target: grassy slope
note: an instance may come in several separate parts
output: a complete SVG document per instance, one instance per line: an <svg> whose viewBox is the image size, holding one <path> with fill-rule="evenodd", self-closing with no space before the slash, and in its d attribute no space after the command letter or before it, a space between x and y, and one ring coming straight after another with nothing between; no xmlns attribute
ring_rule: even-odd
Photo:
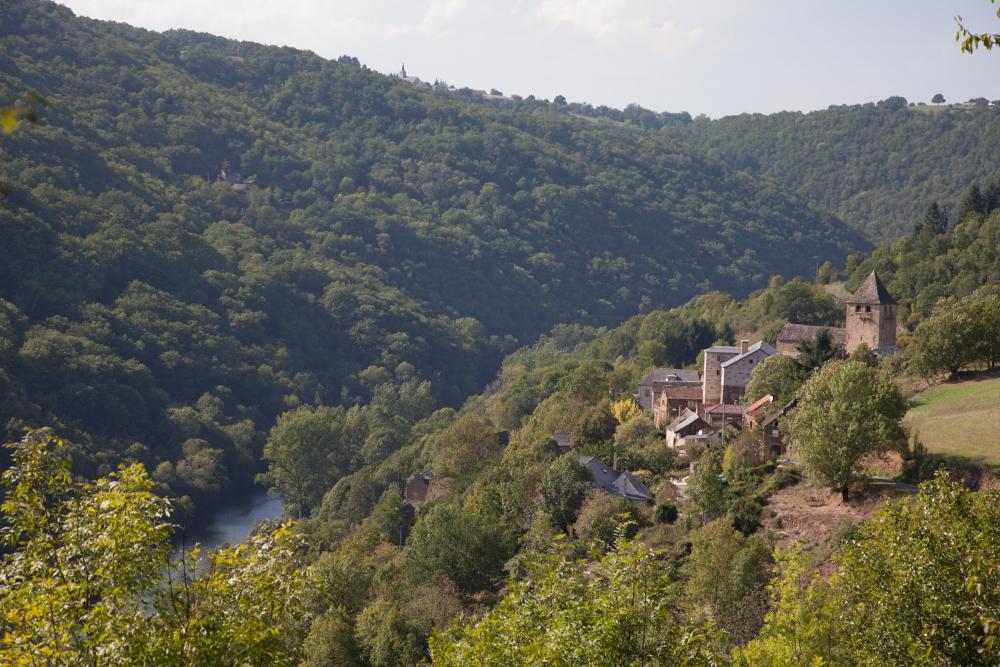
<svg viewBox="0 0 1000 667"><path fill-rule="evenodd" d="M909 427L918 431L921 439L931 452L980 459L992 464L1000 464L1000 377L937 386L915 395L910 402L912 406L906 417L906 422Z"/></svg>

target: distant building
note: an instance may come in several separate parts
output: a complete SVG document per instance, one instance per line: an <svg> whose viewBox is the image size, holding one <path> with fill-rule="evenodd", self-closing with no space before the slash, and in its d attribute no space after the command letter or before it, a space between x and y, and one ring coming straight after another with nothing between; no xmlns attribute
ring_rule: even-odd
<svg viewBox="0 0 1000 667"><path fill-rule="evenodd" d="M638 384L638 402L644 410L651 410L658 394L666 387L677 387L681 386L696 387L701 387L701 375L697 369L653 368Z"/></svg>
<svg viewBox="0 0 1000 667"><path fill-rule="evenodd" d="M747 340L741 341L740 353L721 363L721 374L722 396L718 403L724 404L737 402L741 399L754 368L768 357L777 353L776 349L764 341L759 341L751 346Z"/></svg>
<svg viewBox="0 0 1000 667"><path fill-rule="evenodd" d="M850 354L862 344L866 345L875 353L883 356L897 353L896 341L898 322L898 304L885 287L874 269L859 288L846 299L845 328L787 323L777 336L777 351L797 359L799 353L798 348L803 342L813 340L823 328L829 331L833 345L842 349L846 354Z"/></svg>
<svg viewBox="0 0 1000 667"><path fill-rule="evenodd" d="M814 340L819 332L824 329L829 332L833 346L842 350L846 348L847 328L807 325L786 323L779 332L776 342L777 352L797 359L800 354L799 347L803 342Z"/></svg>
<svg viewBox="0 0 1000 667"><path fill-rule="evenodd" d="M556 442L560 455L568 452L572 447L572 434L560 432L561 433L552 433L552 439Z"/></svg>
<svg viewBox="0 0 1000 667"><path fill-rule="evenodd" d="M889 355L899 352L896 346L897 320L898 306L896 301L889 293L874 269L865 281L847 301L846 324L847 333L846 352L850 354L863 343L876 354Z"/></svg>
<svg viewBox="0 0 1000 667"><path fill-rule="evenodd" d="M647 486L630 472L619 473L596 457L590 456L578 456L577 461L591 472L592 477L597 487L608 494L625 498L636 503L651 502L653 497Z"/></svg>
<svg viewBox="0 0 1000 667"><path fill-rule="evenodd" d="M656 395L652 408L654 427L663 428L686 409L698 412L702 403L702 395L703 391L701 383L690 385L669 385L662 388Z"/></svg>
<svg viewBox="0 0 1000 667"><path fill-rule="evenodd" d="M722 402L722 367L723 363L741 354L741 348L732 346L713 346L703 350L703 397L702 401L704 405L714 405Z"/></svg>
<svg viewBox="0 0 1000 667"><path fill-rule="evenodd" d="M677 418L666 427L666 444L673 448L683 448L691 442L698 442L711 446L718 443L719 435L716 429L694 411L685 409Z"/></svg>

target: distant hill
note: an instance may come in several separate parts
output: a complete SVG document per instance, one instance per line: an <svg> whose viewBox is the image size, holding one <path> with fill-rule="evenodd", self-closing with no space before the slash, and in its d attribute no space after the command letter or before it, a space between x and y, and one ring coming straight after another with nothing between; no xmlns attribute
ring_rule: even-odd
<svg viewBox="0 0 1000 667"><path fill-rule="evenodd" d="M906 106L902 98L891 98L878 104L839 106L811 113L747 114L711 120L664 124L663 133L724 161L728 166L774 182L779 187L790 190L834 213L876 242L894 239L910 231L930 201L935 199L952 212L969 182L994 177L1000 173L994 149L1000 144L1000 108L969 105Z"/></svg>
<svg viewBox="0 0 1000 667"><path fill-rule="evenodd" d="M981 98L975 103L909 105L903 97L891 97L876 103L832 106L825 110L806 113L744 114L713 120L703 116L693 118L689 113L655 112L634 104L622 109L571 102L563 103L515 96L499 98L461 89L451 92L454 97L487 106L524 113L558 113L602 122L607 126L630 127L664 135L722 161L731 168L772 182L779 188L794 192L814 205L831 212L875 242L892 240L909 231L932 199L953 213L967 183L1000 175L993 151L1000 141L1000 105Z"/></svg>
<svg viewBox="0 0 1000 667"><path fill-rule="evenodd" d="M298 404L363 402L381 384L430 379L438 404L457 404L492 378L503 353L564 321L601 326L717 288L743 296L775 274L813 274L816 258L840 261L869 242L834 217L670 138L553 113L521 114L475 105L368 70L349 57L330 62L307 52L238 42L184 31L158 33L76 17L65 7L35 0L12 0L0 6L0 100L8 103L34 89L49 99L44 122L3 137L2 179L10 188L0 207L0 389L0 419L9 438L24 424L52 424L80 443L79 461L103 469L124 457L176 466L191 490L210 497L238 477L245 481L275 415Z"/></svg>

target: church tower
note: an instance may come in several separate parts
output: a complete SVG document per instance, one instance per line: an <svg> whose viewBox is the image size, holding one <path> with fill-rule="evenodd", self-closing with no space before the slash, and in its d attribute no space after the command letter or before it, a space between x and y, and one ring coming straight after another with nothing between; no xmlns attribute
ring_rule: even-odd
<svg viewBox="0 0 1000 667"><path fill-rule="evenodd" d="M861 286L847 301L846 318L846 351L849 355L864 342L873 352L890 353L895 352L898 303L889 293L874 269Z"/></svg>

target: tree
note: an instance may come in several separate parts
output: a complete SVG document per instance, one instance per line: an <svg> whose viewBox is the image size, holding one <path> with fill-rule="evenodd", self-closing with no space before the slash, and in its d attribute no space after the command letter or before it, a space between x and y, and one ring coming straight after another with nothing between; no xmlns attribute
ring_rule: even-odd
<svg viewBox="0 0 1000 667"><path fill-rule="evenodd" d="M369 665L373 667L409 667L419 662L426 654L426 633L409 619L395 604L386 600L377 600L363 611L357 619L356 634L357 641L363 648Z"/></svg>
<svg viewBox="0 0 1000 667"><path fill-rule="evenodd" d="M304 407L280 415L270 434L263 453L269 469L259 477L280 494L286 510L294 516L303 516L319 505L325 493L347 469L351 455L342 442L344 412L342 408L308 408Z"/></svg>
<svg viewBox="0 0 1000 667"><path fill-rule="evenodd" d="M931 102L934 104L942 104L946 102L944 95L940 93L936 93L932 98Z"/></svg>
<svg viewBox="0 0 1000 667"><path fill-rule="evenodd" d="M589 470L577 462L576 457L571 453L560 456L552 463L541 479L539 486L539 492L541 496L541 507L556 526L565 532L575 522L577 513L583 501L587 489L593 482L592 476Z"/></svg>
<svg viewBox="0 0 1000 667"><path fill-rule="evenodd" d="M976 347L980 340L977 335L977 324L967 303L954 297L949 297L938 300L930 317L926 318L915 330L907 350L910 369L929 380L945 370L952 377L956 376L961 368L974 361L977 355Z"/></svg>
<svg viewBox="0 0 1000 667"><path fill-rule="evenodd" d="M723 478L723 460L724 454L721 448L716 447L707 449L697 462L694 472L690 477L688 490L693 506L700 516L702 521L706 522L724 514L726 510L726 499L725 494L726 482Z"/></svg>
<svg viewBox="0 0 1000 667"><path fill-rule="evenodd" d="M948 219L939 205L936 201L932 201L929 205L925 213L923 220L923 227L935 235L945 233L948 228Z"/></svg>
<svg viewBox="0 0 1000 667"><path fill-rule="evenodd" d="M832 338L828 329L821 329L812 340L806 340L801 342L798 347L799 355L798 362L802 367L808 370L819 368L829 361L842 356L843 351L834 346Z"/></svg>
<svg viewBox="0 0 1000 667"><path fill-rule="evenodd" d="M628 421L643 414L641 408L631 397L617 401L610 401L610 407L611 413L618 425L623 425Z"/></svg>
<svg viewBox="0 0 1000 667"><path fill-rule="evenodd" d="M800 391L797 409L785 421L791 446L797 453L807 474L818 483L840 490L844 501L849 500L849 485L854 474L858 472L861 460L868 454L881 451L900 442L904 435L901 420L906 411L906 405L896 385L888 378L880 375L875 369L855 361L833 361L814 373Z"/></svg>
<svg viewBox="0 0 1000 667"><path fill-rule="evenodd" d="M674 595L666 562L639 542L620 539L615 549L596 562L583 562L566 556L563 550L544 554L534 553L526 559L527 577L512 582L500 602L479 619L465 626L435 633L429 642L432 664L447 667L478 665L482 667L505 667L513 665L602 665L610 663L624 665L672 665L691 667L715 664L723 658L716 649L720 634L702 626L681 625L670 611Z"/></svg>
<svg viewBox="0 0 1000 667"><path fill-rule="evenodd" d="M955 39L960 46L962 52L971 54L981 47L989 51L995 46L1000 47L1000 34L996 34L987 32L979 33L971 31L966 27L961 16L956 16L957 29ZM1000 16L1000 9L998 9L997 15ZM992 4L995 0L990 0Z"/></svg>
<svg viewBox="0 0 1000 667"><path fill-rule="evenodd" d="M498 526L488 525L478 517L468 515L457 505L442 503L433 506L418 519L411 532L405 552L405 569L412 582L420 583L446 576L466 595L494 588L500 581L503 564L509 555L501 538Z"/></svg>
<svg viewBox="0 0 1000 667"><path fill-rule="evenodd" d="M762 533L746 537L725 519L718 519L707 524L692 534L692 551L686 567L688 576L686 587L687 597L695 612L696 617L709 621L727 632L734 643L744 644L756 635L762 624L768 601L767 589L772 564L771 549Z"/></svg>
<svg viewBox="0 0 1000 667"><path fill-rule="evenodd" d="M170 552L169 502L152 494L152 484L139 464L125 467L88 485L72 481L66 444L46 429L29 431L19 442L5 445L12 453L12 465L1 474L5 492L2 508L5 521L0 533L5 551L0 562L0 615L3 619L3 635L0 639L0 663L7 665L34 665L43 655L47 664L129 664L135 647L144 643L146 609L142 598L157 589Z"/></svg>
<svg viewBox="0 0 1000 667"><path fill-rule="evenodd" d="M408 529L407 516L403 499L398 485L392 483L385 491L370 515L365 522L365 527L375 531L383 541L402 547Z"/></svg>
<svg viewBox="0 0 1000 667"><path fill-rule="evenodd" d="M805 370L792 358L783 354L776 354L765 359L754 368L744 393L743 400L744 405L750 405L766 395L771 394L778 405L783 405L792 399L804 380Z"/></svg>

